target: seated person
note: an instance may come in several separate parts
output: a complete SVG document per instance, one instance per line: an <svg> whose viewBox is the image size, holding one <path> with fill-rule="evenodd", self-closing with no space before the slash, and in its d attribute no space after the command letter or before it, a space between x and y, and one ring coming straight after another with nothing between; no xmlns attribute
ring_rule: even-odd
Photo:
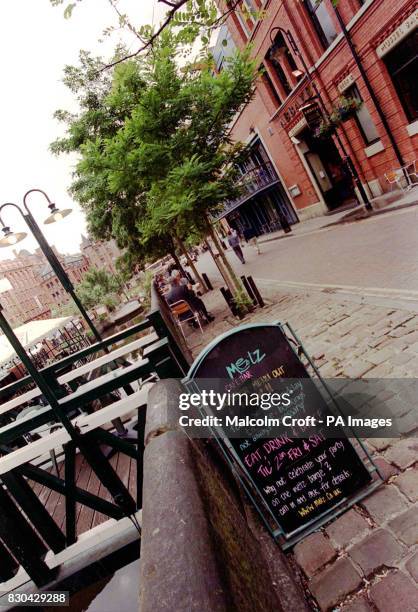
<svg viewBox="0 0 418 612"><path fill-rule="evenodd" d="M188 304L193 312L198 312L206 322L210 322L214 320L214 318L207 310L204 302L191 291L186 284L181 284L181 277L179 271L175 269L170 277L170 291L164 296L169 305L177 302L183 300ZM187 318L185 314L183 318Z"/></svg>

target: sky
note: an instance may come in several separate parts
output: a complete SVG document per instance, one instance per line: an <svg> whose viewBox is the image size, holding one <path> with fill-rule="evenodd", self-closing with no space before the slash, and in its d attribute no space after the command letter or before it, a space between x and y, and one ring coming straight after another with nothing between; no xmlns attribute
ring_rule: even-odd
<svg viewBox="0 0 418 612"><path fill-rule="evenodd" d="M62 254L78 252L82 232L86 234L86 225L83 213L67 192L76 158L68 156L55 157L49 151L49 144L63 133L63 126L53 119L53 112L59 108L77 110L73 98L61 81L64 65L77 64L79 49L88 49L97 54L109 55L120 37L135 51L137 44L132 36L126 33L115 33L103 43L98 42L105 28L116 23L115 14L106 0L84 0L77 5L70 20L63 18L63 7L54 8L48 0L7 0L2 2L0 25L0 56L2 60L2 94L0 98L1 143L0 150L0 203L13 202L20 204L26 191L32 188L42 188L60 208L73 208L73 213L62 220L49 226L42 224L48 213L46 202L41 195L35 193L28 197L29 206L51 245L55 245ZM119 0L118 8L130 15L133 24L159 23L166 10L157 0ZM2 210L2 219L15 231L25 231L27 227L17 211L10 207ZM32 252L37 247L36 242L29 236L18 245ZM0 259L13 258L12 247L0 249Z"/></svg>

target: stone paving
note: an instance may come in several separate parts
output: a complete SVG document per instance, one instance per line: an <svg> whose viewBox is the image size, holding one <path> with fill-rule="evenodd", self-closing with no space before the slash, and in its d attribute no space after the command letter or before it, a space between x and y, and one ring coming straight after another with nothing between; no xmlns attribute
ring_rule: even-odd
<svg viewBox="0 0 418 612"><path fill-rule="evenodd" d="M291 554L299 569L303 582L316 602L319 610L340 610L344 612L371 612L418 611L418 438L417 410L401 417L404 433L402 438L370 438L365 442L385 479L385 483L360 503L296 545ZM229 313L219 292L215 290L204 296L205 302L216 317L216 321L205 328L204 336L195 331L187 338L195 356L218 335L241 323L287 321L293 327L325 377L352 378L418 378L418 315L412 312L344 301L323 293L270 293L270 303L239 321Z"/></svg>

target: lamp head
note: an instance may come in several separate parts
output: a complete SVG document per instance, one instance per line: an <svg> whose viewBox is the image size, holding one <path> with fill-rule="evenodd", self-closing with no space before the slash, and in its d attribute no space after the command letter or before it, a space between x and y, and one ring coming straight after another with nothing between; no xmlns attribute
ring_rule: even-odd
<svg viewBox="0 0 418 612"><path fill-rule="evenodd" d="M68 209L59 210L54 203L51 203L48 207L50 210L50 215L45 219L44 223L46 224L50 224L60 220L69 215L72 211L72 209L66 208Z"/></svg>
<svg viewBox="0 0 418 612"><path fill-rule="evenodd" d="M2 229L4 236L0 240L0 247L5 247L12 246L16 244L22 240L28 235L24 232L18 232L16 233L12 232L8 226L4 226Z"/></svg>

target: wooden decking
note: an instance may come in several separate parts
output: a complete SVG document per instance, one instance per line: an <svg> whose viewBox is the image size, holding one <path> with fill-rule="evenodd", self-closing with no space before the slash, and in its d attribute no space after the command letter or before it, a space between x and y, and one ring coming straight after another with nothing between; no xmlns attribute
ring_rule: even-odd
<svg viewBox="0 0 418 612"><path fill-rule="evenodd" d="M61 494L44 485L29 481L34 491L60 529L65 532L65 497ZM108 501L112 501L110 495L100 482L89 465L81 454L76 455L76 481L77 487L81 488ZM136 488L137 468L136 461L121 453L117 453L111 458L110 462L124 484L129 490L132 496L136 499ZM77 503L76 525L77 536L106 521L108 517L84 505ZM59 463L60 478L64 478L64 461ZM55 474L51 467L48 471Z"/></svg>

